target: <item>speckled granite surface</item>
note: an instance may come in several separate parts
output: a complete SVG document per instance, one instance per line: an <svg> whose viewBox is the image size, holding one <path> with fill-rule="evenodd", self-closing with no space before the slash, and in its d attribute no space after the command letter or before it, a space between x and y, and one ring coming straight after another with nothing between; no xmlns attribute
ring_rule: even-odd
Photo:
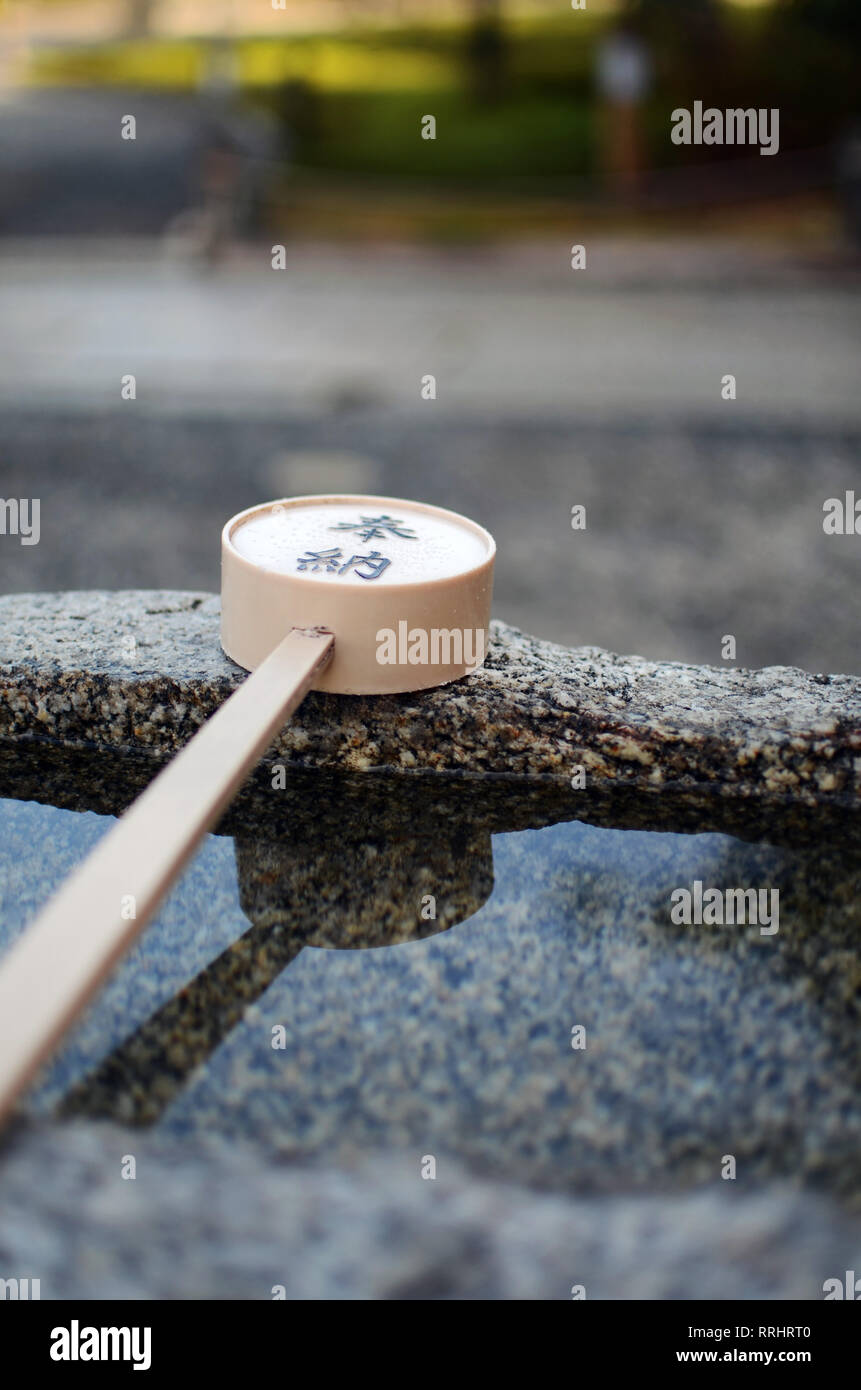
<svg viewBox="0 0 861 1390"><path fill-rule="evenodd" d="M230 907L234 939L202 964L194 935L187 951L164 930L149 943L149 956L125 966L31 1103L39 1112L61 1102L64 1112L154 1124L178 1134L208 1132L254 1141L271 1154L343 1164L388 1147L465 1162L478 1174L574 1193L676 1191L717 1182L722 1154L736 1155L742 1190L778 1179L823 1187L855 1208L861 1206L861 1107L859 1103L859 931L861 860L812 849L806 853L746 844L722 836L610 831L574 823L494 838L493 895L464 902L462 865L453 854L446 873L438 850L432 886L410 868L365 827L365 849L378 852L376 868L349 879L320 853L315 876L306 846L237 842L238 906ZM670 892L697 879L721 886L767 885L780 889L780 932L764 938L755 927L674 926L669 919ZM223 940L232 866L220 855L186 887L186 910L195 925L218 905ZM402 901L413 895L413 941L400 929L382 950L375 883L388 881ZM435 924L419 921L418 902L430 885L441 916ZM587 1048L572 1050L571 1028L586 1027ZM285 1028L284 1048L272 1048L273 1028ZM151 979L165 1003L152 1008Z"/></svg>
<svg viewBox="0 0 861 1390"><path fill-rule="evenodd" d="M609 828L677 831L683 833L720 831L743 839L804 848L815 842L826 842L836 848L861 846L861 802L858 798L817 800L790 794L748 796L715 786L681 787L624 786L608 778L575 790L561 779L423 771L404 775L384 772L347 773L291 765L283 787L272 788L272 757L260 763L215 829L217 833L278 841L312 825L320 807L340 807L339 835L350 817L362 818L389 833L400 824L409 824L418 838L438 835L441 825L465 835L534 829L574 819ZM0 795L108 815L119 815L157 774L169 755L157 758L142 753L72 747L28 738L0 742Z"/></svg>
<svg viewBox="0 0 861 1390"><path fill-rule="evenodd" d="M416 1162L383 1157L343 1171L270 1163L240 1146L190 1152L187 1145L110 1126L67 1125L61 1147L52 1131L38 1128L20 1134L3 1159L0 1175L0 1259L5 1267L42 1277L42 1298L273 1299L275 1289L287 1299L570 1299L574 1284L590 1299L821 1299L823 1281L861 1267L861 1231L856 1223L841 1221L830 1201L784 1189L746 1196L722 1189L674 1196L571 1201L469 1176L458 1164L441 1165L436 1181L422 1181ZM136 1180L120 1179L121 1158L136 1155ZM38 1221L34 1223L33 1171L39 1172Z"/></svg>
<svg viewBox="0 0 861 1390"><path fill-rule="evenodd" d="M769 791L728 745L723 706L711 705L715 755L704 762L702 691L685 698L677 666L632 683L674 682L673 720L693 705L683 736L689 776L657 788L645 763L576 792L550 770L551 741L535 744L545 776L383 772L295 766L278 791L262 766L27 1099L20 1120L0 1138L0 1268L44 1279L43 1297L268 1297L277 1283L292 1297L569 1297L572 1283L585 1283L588 1297L821 1298L823 1280L858 1267L861 1206L861 839L857 801L844 792ZM183 657L186 710L166 701L161 735L125 751L51 741L81 727L93 687L64 685L73 666L54 657L19 663L11 690L26 703L26 679L64 693L53 713L0 744L0 951L157 770L172 745L202 713L194 689L217 701L234 678ZM613 673L614 661L561 653L500 627L494 669L474 678L484 709L531 709L525 693L544 670L543 724L580 718L545 692L567 691L567 667ZM807 741L810 769L848 764L855 682L785 673L780 737ZM671 923L670 892L698 880L724 888L766 887L780 892L780 931ZM97 724L117 740L144 675L101 672ZM309 717L309 750L331 747L330 696ZM374 746L397 748L399 702L392 701L385 732ZM427 1154L437 1158L437 1179L423 1182L419 1167ZM747 746L778 735L746 723ZM125 1154L139 1161L134 1183L119 1176ZM814 729L845 698L831 734ZM491 751L500 758L507 742L492 722ZM737 1160L736 1180L721 1179L726 1154ZM572 1049L572 1027L586 1028L586 1048ZM180 626L206 606L178 609ZM430 892L437 916L420 915ZM619 694L606 719L621 720Z"/></svg>
<svg viewBox="0 0 861 1390"><path fill-rule="evenodd" d="M482 671L449 687L416 695L373 698L309 695L271 753L300 764L358 771L381 768L486 772L570 779L574 767L584 765L588 777L639 787L729 788L740 794L803 797L813 801L851 802L861 788L861 677L818 676L785 667L751 671L656 663L585 648L572 651L544 643L497 623L488 661ZM211 595L156 591L16 595L0 599L0 738L38 737L165 754L184 742L244 675L222 654L218 640L218 599Z"/></svg>
<svg viewBox="0 0 861 1390"><path fill-rule="evenodd" d="M0 1143L0 1262L30 1271L58 1293L99 1297L266 1297L277 1282L292 1296L563 1296L578 1281L595 1297L821 1297L822 1280L857 1266L861 1182L858 1030L861 855L855 842L826 834L784 847L711 833L702 818L698 834L612 829L564 819L550 786L457 803L424 779L303 775L289 798L290 815L267 821L259 790L235 814L233 833L210 836L174 893L27 1099L23 1117ZM111 820L84 807L134 793L128 758L67 752L66 810L31 801L0 801L0 943L10 941ZM722 886L768 885L780 889L780 932L766 939L753 927L674 926L669 919L669 892L696 879ZM27 786L48 795L57 749L4 750L2 792ZM417 907L425 891L435 893L438 918L422 922ZM118 1176L123 1154L139 1160L134 1184ZM507 824L542 818L559 823L504 833ZM421 1181L421 1159L436 1156L437 1179ZM725 1154L737 1159L736 1180L721 1180ZM586 1027L586 1048L571 1049L571 1027Z"/></svg>

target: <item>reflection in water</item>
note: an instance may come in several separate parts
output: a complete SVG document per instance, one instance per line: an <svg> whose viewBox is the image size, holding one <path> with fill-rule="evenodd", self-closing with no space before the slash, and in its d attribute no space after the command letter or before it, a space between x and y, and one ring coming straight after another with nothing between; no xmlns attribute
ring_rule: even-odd
<svg viewBox="0 0 861 1390"><path fill-rule="evenodd" d="M157 922L146 935L151 957L129 959L92 1013L88 1067L67 1065L62 1111L241 1136L279 1152L340 1162L379 1146L403 1145L476 1163L482 1171L579 1191L675 1186L713 1180L725 1152L736 1155L741 1182L799 1174L854 1199L859 1183L858 1033L861 858L857 817L825 818L816 809L713 802L681 792L636 798L485 779L344 777L296 770L284 792L252 782L219 829L234 836L239 899L191 891L198 860L168 902L174 938ZM44 769L32 749L23 759L0 755L0 789L103 812L119 811L152 773L152 766L84 754ZM752 929L673 925L669 894L698 880L723 888L767 887L780 891L780 932L770 939ZM202 929L210 949L186 953L186 939ZM585 1027L587 1048L571 1049L571 1029ZM117 1047L117 1019L138 1023ZM178 969L185 987L152 985ZM288 1040L280 1052L271 1045L276 1027ZM211 836L203 857L224 841Z"/></svg>
<svg viewBox="0 0 861 1390"><path fill-rule="evenodd" d="M476 912L491 892L493 880L489 833L442 823L433 834L412 832L408 838L369 829L364 817L346 816L338 821L295 807L289 844L236 839L241 907L253 926L157 1013L64 1100L61 1113L116 1116L119 1110L126 1122L152 1123L193 1070L201 1065L304 946L354 948L400 944L442 931Z"/></svg>

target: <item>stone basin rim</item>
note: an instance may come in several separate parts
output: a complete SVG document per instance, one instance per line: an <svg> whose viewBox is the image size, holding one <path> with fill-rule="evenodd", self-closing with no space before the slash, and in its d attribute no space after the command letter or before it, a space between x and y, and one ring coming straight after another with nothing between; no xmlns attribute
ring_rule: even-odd
<svg viewBox="0 0 861 1390"><path fill-rule="evenodd" d="M566 649L494 620L488 661L481 670L454 684L412 694L368 697L312 694L279 736L266 761L367 773L438 773L563 783L581 766L590 783L666 791L707 790L729 795L854 806L861 790L861 676L808 673L794 667L724 668L624 657L592 646ZM177 750L246 675L222 653L218 639L219 596L201 591L137 590L87 590L5 596L0 602L0 742L35 738L67 747L124 748L159 759ZM132 658L122 653L132 637Z"/></svg>

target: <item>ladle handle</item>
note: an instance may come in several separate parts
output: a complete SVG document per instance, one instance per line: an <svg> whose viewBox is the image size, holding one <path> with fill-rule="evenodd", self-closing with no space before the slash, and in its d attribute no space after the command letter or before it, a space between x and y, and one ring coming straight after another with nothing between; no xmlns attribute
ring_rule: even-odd
<svg viewBox="0 0 861 1390"><path fill-rule="evenodd" d="M203 835L216 823L249 772L309 690L315 676L330 658L334 643L332 634L318 629L293 629L144 791L48 903L0 963L0 1121L145 925L185 866Z"/></svg>

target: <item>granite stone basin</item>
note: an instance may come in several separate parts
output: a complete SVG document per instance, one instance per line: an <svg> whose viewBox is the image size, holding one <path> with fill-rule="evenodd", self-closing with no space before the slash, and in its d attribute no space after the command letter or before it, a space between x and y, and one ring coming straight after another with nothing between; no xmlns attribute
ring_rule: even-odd
<svg viewBox="0 0 861 1390"><path fill-rule="evenodd" d="M584 767L586 778L631 786L730 789L737 794L852 804L861 789L861 677L811 675L787 666L751 671L646 661L586 647L569 651L496 622L485 667L463 681L418 695L357 697L311 694L275 744L272 754L302 765L356 771L376 769L475 772L570 780L575 768ZM29 735L71 745L135 749L163 756L183 744L246 674L222 653L219 643L219 600L215 595L159 591L79 592L0 597L0 739L17 739Z"/></svg>
<svg viewBox="0 0 861 1390"><path fill-rule="evenodd" d="M0 1266L42 1278L42 1296L270 1298L278 1285L291 1297L560 1297L582 1283L589 1298L821 1298L823 1280L861 1266L860 821L861 680L788 671L720 671L551 647L498 623L488 668L449 689L385 700L309 697L115 975L27 1097L0 1150ZM138 593L21 596L0 601L0 951L168 758L242 676L217 649L217 603L211 596ZM671 894L698 882L724 890L766 888L779 892L779 931L764 936L756 923L674 922ZM126 1155L138 1164L134 1182L120 1177ZM585 785L570 785L574 767L587 768Z"/></svg>

